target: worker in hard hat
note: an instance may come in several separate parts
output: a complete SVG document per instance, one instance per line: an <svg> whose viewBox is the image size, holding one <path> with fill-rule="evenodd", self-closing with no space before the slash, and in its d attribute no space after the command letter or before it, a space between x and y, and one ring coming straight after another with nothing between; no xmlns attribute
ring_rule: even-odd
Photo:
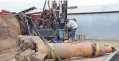
<svg viewBox="0 0 119 61"><path fill-rule="evenodd" d="M70 37L71 38L73 39L69 42L73 42L75 39L75 33L78 27L78 25L75 20L71 19L68 19L67 25Z"/></svg>

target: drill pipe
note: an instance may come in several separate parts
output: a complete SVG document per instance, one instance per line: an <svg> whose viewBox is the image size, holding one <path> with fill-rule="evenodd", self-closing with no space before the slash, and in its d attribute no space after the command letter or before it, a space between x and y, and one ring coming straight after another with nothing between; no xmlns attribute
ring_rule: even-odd
<svg viewBox="0 0 119 61"><path fill-rule="evenodd" d="M67 43L49 43L49 45L50 45L52 49L54 49L55 52L57 56L62 57L60 58L64 58L79 57L79 56L86 57L91 57L103 55L106 53L110 53L113 52L112 47L107 45L101 46L95 43L91 44L92 43L79 43L75 44ZM51 58L56 59L56 58L55 54L51 51L49 51L48 54L48 58Z"/></svg>

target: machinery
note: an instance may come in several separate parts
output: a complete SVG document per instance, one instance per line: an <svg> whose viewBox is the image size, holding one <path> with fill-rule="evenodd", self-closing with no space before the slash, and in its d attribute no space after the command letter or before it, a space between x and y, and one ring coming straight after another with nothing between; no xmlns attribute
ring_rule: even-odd
<svg viewBox="0 0 119 61"><path fill-rule="evenodd" d="M46 0L44 4L43 10L42 12L30 13L26 13L28 12L36 9L36 7L32 7L22 11L18 13L14 13L3 10L1 13L1 15L5 14L4 15L8 14L7 15L11 14L14 15L12 14L16 15L17 18L20 25L22 35L38 35L35 33L37 33L34 29L35 26L36 28L36 29L39 33L39 34L52 42L57 43L62 42L67 39L68 41L69 37L68 34L69 34L66 28L67 18L67 9L71 9L69 8L73 9L71 7L67 7L67 2L66 0L62 1L57 1L59 2L53 1L51 1L47 0L49 1ZM48 6L48 9L46 9L46 6ZM35 14L39 14L40 15L35 15ZM49 4L52 3L51 5Z"/></svg>
<svg viewBox="0 0 119 61"><path fill-rule="evenodd" d="M41 15L37 16L33 15L35 14L28 13L30 14L24 14L30 11L35 9L35 7L30 8L20 12L20 13L17 14L17 18L20 19L20 27L21 25L23 35L36 35L36 32L35 32L33 27L31 26L35 26L37 29L37 30L40 34L42 36L49 40L51 40L51 42L57 42L55 43L62 42L64 41L62 40L68 39L68 33L66 29L67 11L67 1L59 1L59 6L57 2L56 4L56 1L52 1L52 5L50 9L50 5L49 2L51 1L45 1L43 11L42 10ZM47 10L45 10L45 6L48 5L49 9ZM32 23L34 24L31 24Z"/></svg>

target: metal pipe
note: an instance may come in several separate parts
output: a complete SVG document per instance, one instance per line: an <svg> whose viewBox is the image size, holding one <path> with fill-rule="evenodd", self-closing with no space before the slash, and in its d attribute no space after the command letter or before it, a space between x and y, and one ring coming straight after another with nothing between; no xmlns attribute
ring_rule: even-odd
<svg viewBox="0 0 119 61"><path fill-rule="evenodd" d="M36 7L33 7L29 8L18 13L26 13L32 10L36 9Z"/></svg>
<svg viewBox="0 0 119 61"><path fill-rule="evenodd" d="M56 55L62 58L66 58L77 57L81 56L84 57L91 57L103 55L106 53L111 53L112 51L112 47L111 46L107 46L103 45L105 46L100 46L100 45L93 43L95 44L87 43L79 43L75 44L67 43L57 43L59 44L55 43L49 43L49 44L56 53ZM48 54L48 58L52 58L55 59L55 57L52 53L51 50ZM94 44L94 48L93 46Z"/></svg>

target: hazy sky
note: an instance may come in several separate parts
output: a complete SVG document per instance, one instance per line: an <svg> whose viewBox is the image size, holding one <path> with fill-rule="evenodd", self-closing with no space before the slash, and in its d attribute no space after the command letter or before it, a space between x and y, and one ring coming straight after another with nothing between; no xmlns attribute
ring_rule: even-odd
<svg viewBox="0 0 119 61"><path fill-rule="evenodd" d="M19 12L20 11L30 7L35 6L40 9L41 8L42 8L45 0L0 0L0 10L5 9L11 11ZM119 0L68 0L68 6L77 6L75 5L80 6L87 6L100 5L114 4L116 4L114 3L119 4Z"/></svg>

